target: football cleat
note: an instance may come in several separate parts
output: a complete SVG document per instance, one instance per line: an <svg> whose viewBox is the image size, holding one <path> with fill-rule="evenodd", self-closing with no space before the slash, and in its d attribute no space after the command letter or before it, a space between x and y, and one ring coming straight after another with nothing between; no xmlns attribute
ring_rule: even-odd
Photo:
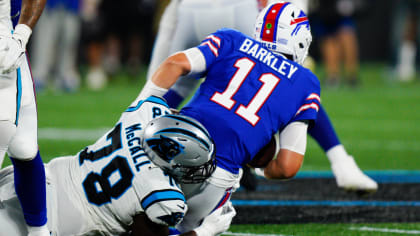
<svg viewBox="0 0 420 236"><path fill-rule="evenodd" d="M347 191L352 191L362 193L371 193L376 192L378 188L378 184L372 179L362 172L360 168L357 165L353 157L348 155L348 158L344 158L339 160L332 163L331 167L337 183L338 187L343 189Z"/></svg>

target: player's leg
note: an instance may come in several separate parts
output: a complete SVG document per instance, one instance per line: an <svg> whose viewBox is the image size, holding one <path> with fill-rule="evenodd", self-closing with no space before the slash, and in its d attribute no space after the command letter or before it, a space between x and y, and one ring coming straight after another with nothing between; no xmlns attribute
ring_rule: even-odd
<svg viewBox="0 0 420 236"><path fill-rule="evenodd" d="M31 49L31 59L32 63L33 73L35 80L36 87L40 90L46 88L48 84L48 78L50 74L52 66L54 63L54 58L58 34L57 27L57 18L54 10L46 8L40 18L37 24L37 27L34 28L33 39L33 46Z"/></svg>
<svg viewBox="0 0 420 236"><path fill-rule="evenodd" d="M0 171L0 220L1 224L0 236L7 236L11 235L22 236L27 234L26 225L22 212L19 201L16 195L14 190L13 175L13 169L10 165L9 167L5 168Z"/></svg>
<svg viewBox="0 0 420 236"><path fill-rule="evenodd" d="M1 109L0 116L0 160L1 158L0 166L1 167L5 153L7 151L10 141L15 134L16 130L16 124L15 126L17 104L16 93L17 89L16 72L5 74L0 74L0 111Z"/></svg>
<svg viewBox="0 0 420 236"><path fill-rule="evenodd" d="M344 147L340 142L332 124L324 108L321 105L317 118L315 126L308 130L308 132L318 143L326 153L331 165L332 170L338 186L345 189L350 190L373 191L377 191L377 183L362 172L354 160L354 158L347 153Z"/></svg>
<svg viewBox="0 0 420 236"><path fill-rule="evenodd" d="M177 15L179 0L171 0L165 9L163 14L160 19L158 32L154 44L150 63L148 68L147 77L148 81L152 77L153 73L157 70L158 66L169 56L169 52L175 31L178 15Z"/></svg>
<svg viewBox="0 0 420 236"><path fill-rule="evenodd" d="M70 10L66 9L61 9L59 15L62 19L61 20L61 28L61 38L59 54L58 61L58 82L59 82L58 86L62 89L69 92L73 92L78 90L80 86L80 78L79 74L77 70L76 61L77 56L78 41L80 33L80 23L79 16L74 12Z"/></svg>
<svg viewBox="0 0 420 236"><path fill-rule="evenodd" d="M18 110L18 115L16 133L9 144L8 153L12 161L14 168L14 175L15 189L23 210L25 220L28 226L29 235L50 235L46 225L47 221L46 202L45 175L44 165L38 150L37 137L37 117L35 99L31 74L27 61L18 69L18 81L20 81L21 91L20 106Z"/></svg>

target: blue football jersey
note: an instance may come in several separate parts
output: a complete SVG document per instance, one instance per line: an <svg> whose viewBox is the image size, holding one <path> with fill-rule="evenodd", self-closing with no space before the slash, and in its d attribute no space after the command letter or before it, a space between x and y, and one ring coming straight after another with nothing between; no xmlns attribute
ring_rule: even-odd
<svg viewBox="0 0 420 236"><path fill-rule="evenodd" d="M216 147L217 165L233 173L238 173L239 168L250 161L271 139L274 134L293 121L304 120L315 121L320 104L320 84L315 75L307 69L296 63L272 52L253 39L235 30L227 29L222 29L207 37L197 48L201 51L205 58L206 63L205 80L189 103L180 112L196 119L206 127L214 140Z"/></svg>

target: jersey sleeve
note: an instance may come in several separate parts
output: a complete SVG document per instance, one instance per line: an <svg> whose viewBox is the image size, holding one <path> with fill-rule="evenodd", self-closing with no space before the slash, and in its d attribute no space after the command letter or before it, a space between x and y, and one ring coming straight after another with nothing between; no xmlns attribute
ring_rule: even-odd
<svg viewBox="0 0 420 236"><path fill-rule="evenodd" d="M164 99L160 97L155 96L151 96L142 100L137 98L125 111L120 119L121 120L128 120L135 119L139 121L145 125L151 120L157 117L171 113L168 105Z"/></svg>
<svg viewBox="0 0 420 236"><path fill-rule="evenodd" d="M306 82L311 85L305 90L307 91L305 95L306 96L298 109L293 120L291 121L297 121L306 120L310 121L310 126L312 126L317 118L317 114L319 110L321 101L320 96L320 85L318 80L314 75L310 77L310 81Z"/></svg>
<svg viewBox="0 0 420 236"><path fill-rule="evenodd" d="M179 223L183 218L187 210L187 207L185 197L173 178L166 174L158 167L151 163L149 163L147 168L143 167L138 174L133 182L133 187L137 195L141 207L140 211L144 212L150 220L158 224L173 226Z"/></svg>
<svg viewBox="0 0 420 236"><path fill-rule="evenodd" d="M141 205L149 219L158 224L162 224L170 226L173 226L179 223L183 218L187 210L187 205L186 205L184 196L182 192L171 189L161 189L163 190L152 191L149 195L145 196L141 202Z"/></svg>
<svg viewBox="0 0 420 236"><path fill-rule="evenodd" d="M204 56L206 64L206 68L208 68L215 62L222 52L223 49L228 42L229 40L229 34L224 32L223 30L220 30L216 32L207 36L201 43L197 48L201 51Z"/></svg>

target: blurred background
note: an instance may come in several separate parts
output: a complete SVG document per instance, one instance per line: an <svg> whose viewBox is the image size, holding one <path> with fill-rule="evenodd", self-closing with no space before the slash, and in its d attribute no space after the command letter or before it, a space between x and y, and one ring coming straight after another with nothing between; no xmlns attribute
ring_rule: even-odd
<svg viewBox="0 0 420 236"><path fill-rule="evenodd" d="M315 72L321 82L323 105L327 110L339 136L349 153L353 155L363 170L420 170L420 164L420 108L419 46L420 32L419 0L309 0L309 15L313 36L308 66ZM39 146L45 162L57 156L74 154L94 141L116 122L121 113L135 98L145 82L147 70L158 28L160 17L169 0L79 0L48 0L47 6L33 33L28 50L37 91L39 126ZM309 139L308 147L303 170L330 171L328 160L314 141ZM7 158L4 165L11 164Z"/></svg>
<svg viewBox="0 0 420 236"><path fill-rule="evenodd" d="M161 13L170 0L127 0L120 2L109 0L49 0L41 20L36 27L31 40L29 50L38 92L49 90L68 92L76 92L81 88L100 90L117 82L121 76L134 80L142 80L149 62ZM384 80L418 81L419 55L419 0L413 0L309 0L309 15L314 39L310 52L316 66L323 70L318 71L320 79L333 87L338 84L341 77L356 85L368 78L359 78L358 64L379 64L383 66ZM331 30L336 30L350 25L355 31L330 37ZM338 66L344 67L342 72L338 71ZM338 64L342 58L343 64Z"/></svg>

